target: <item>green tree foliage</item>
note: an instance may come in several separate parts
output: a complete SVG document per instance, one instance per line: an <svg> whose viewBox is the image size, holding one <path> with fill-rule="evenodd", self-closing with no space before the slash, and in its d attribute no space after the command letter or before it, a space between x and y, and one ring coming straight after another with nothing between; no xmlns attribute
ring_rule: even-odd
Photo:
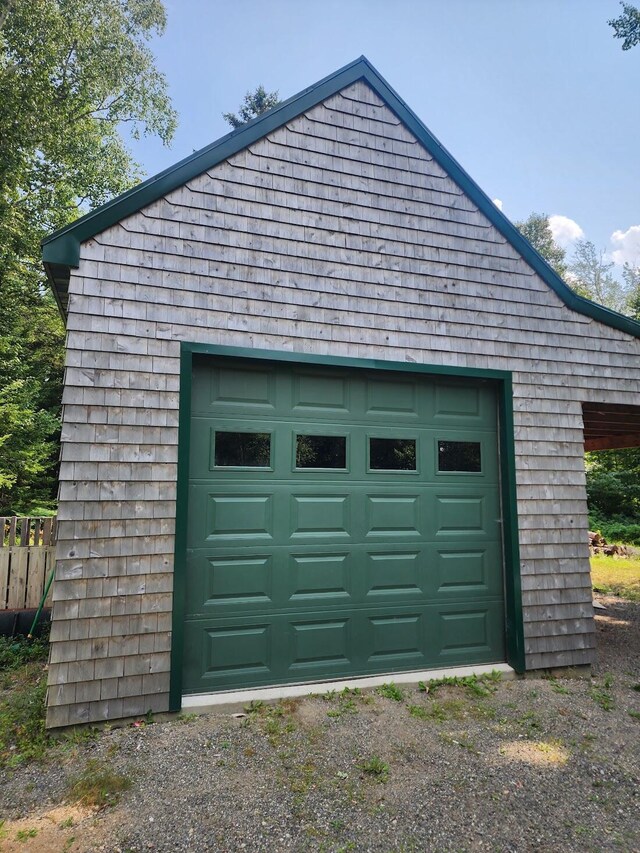
<svg viewBox="0 0 640 853"><path fill-rule="evenodd" d="M127 123L133 135L156 134L167 144L177 124L164 78L156 69L147 41L165 28L165 13L161 0L0 0L0 275L1 311L0 316L0 513L29 511L31 505L51 502L54 496L62 377L64 332L56 307L43 276L39 241L51 231L134 184L140 176L117 129Z"/></svg>
<svg viewBox="0 0 640 853"><path fill-rule="evenodd" d="M569 272L568 281L577 293L610 309L621 312L625 310L626 304L625 292L619 281L610 273L614 262L606 262L604 258L604 252L597 250L592 242L585 240L580 240L576 242L572 261L568 268Z"/></svg>
<svg viewBox="0 0 640 853"><path fill-rule="evenodd" d="M625 285L627 303L626 308L626 313L634 319L640 321L640 267L625 263L622 274Z"/></svg>
<svg viewBox="0 0 640 853"><path fill-rule="evenodd" d="M630 449L600 451L587 454L587 488L590 512L596 516L622 518L640 521L640 447Z"/></svg>
<svg viewBox="0 0 640 853"><path fill-rule="evenodd" d="M264 86L260 85L252 92L247 92L237 114L233 113L223 113L223 118L230 124L232 128L237 129L251 120L264 113L276 106L280 103L278 91L267 93Z"/></svg>
<svg viewBox="0 0 640 853"><path fill-rule="evenodd" d="M545 214L539 214L534 212L524 221L514 223L523 235L552 267L561 278L565 278L567 271L565 259L567 253L555 241L549 223L549 217Z"/></svg>
<svg viewBox="0 0 640 853"><path fill-rule="evenodd" d="M623 12L619 17L608 21L608 23L614 30L614 37L623 39L622 50L626 51L640 43L640 9L628 3L622 2Z"/></svg>

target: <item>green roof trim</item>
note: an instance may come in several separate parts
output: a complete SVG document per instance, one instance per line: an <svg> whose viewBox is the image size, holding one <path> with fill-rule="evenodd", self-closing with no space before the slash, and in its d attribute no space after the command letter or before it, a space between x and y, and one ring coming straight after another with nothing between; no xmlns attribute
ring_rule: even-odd
<svg viewBox="0 0 640 853"><path fill-rule="evenodd" d="M366 58L363 56L246 124L175 164L47 237L42 243L44 265L59 305L63 309L71 268L79 267L81 243L152 203L265 136L358 80L364 80L396 115L514 248L570 309L640 339L640 323L579 296L558 275L434 136L402 99L388 84Z"/></svg>

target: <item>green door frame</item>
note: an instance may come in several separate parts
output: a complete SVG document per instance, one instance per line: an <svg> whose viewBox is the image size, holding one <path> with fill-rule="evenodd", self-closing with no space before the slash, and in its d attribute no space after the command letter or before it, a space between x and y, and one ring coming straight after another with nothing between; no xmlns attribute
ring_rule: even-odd
<svg viewBox="0 0 640 853"><path fill-rule="evenodd" d="M184 605L186 577L188 498L191 414L191 385L194 355L208 355L221 357L387 371L488 380L495 382L498 397L500 470L503 529L503 552L505 595L505 627L507 662L518 673L524 672L525 662L516 493L512 374L507 371L434 365L262 350L248 348L181 342L178 463L171 659L170 688L170 711L177 711L181 709Z"/></svg>

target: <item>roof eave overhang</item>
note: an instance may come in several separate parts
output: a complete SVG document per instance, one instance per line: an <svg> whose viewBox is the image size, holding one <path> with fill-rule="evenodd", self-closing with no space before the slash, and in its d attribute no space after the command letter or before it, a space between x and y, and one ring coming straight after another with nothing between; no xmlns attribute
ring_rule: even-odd
<svg viewBox="0 0 640 853"><path fill-rule="evenodd" d="M58 303L64 314L66 307L66 295L71 269L80 266L80 244L159 199L252 144L356 81L364 79L500 232L570 309L636 337L640 337L640 323L579 296L566 284L433 135L417 116L363 56L253 120L128 191L47 237L42 244L44 265Z"/></svg>

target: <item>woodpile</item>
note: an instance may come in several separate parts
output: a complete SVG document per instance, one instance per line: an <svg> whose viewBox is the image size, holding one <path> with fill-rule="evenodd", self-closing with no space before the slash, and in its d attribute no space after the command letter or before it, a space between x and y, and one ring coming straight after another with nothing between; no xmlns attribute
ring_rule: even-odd
<svg viewBox="0 0 640 853"><path fill-rule="evenodd" d="M628 557L630 554L628 547L624 545L608 544L603 536L598 532L588 531L590 555L601 555L617 557Z"/></svg>

